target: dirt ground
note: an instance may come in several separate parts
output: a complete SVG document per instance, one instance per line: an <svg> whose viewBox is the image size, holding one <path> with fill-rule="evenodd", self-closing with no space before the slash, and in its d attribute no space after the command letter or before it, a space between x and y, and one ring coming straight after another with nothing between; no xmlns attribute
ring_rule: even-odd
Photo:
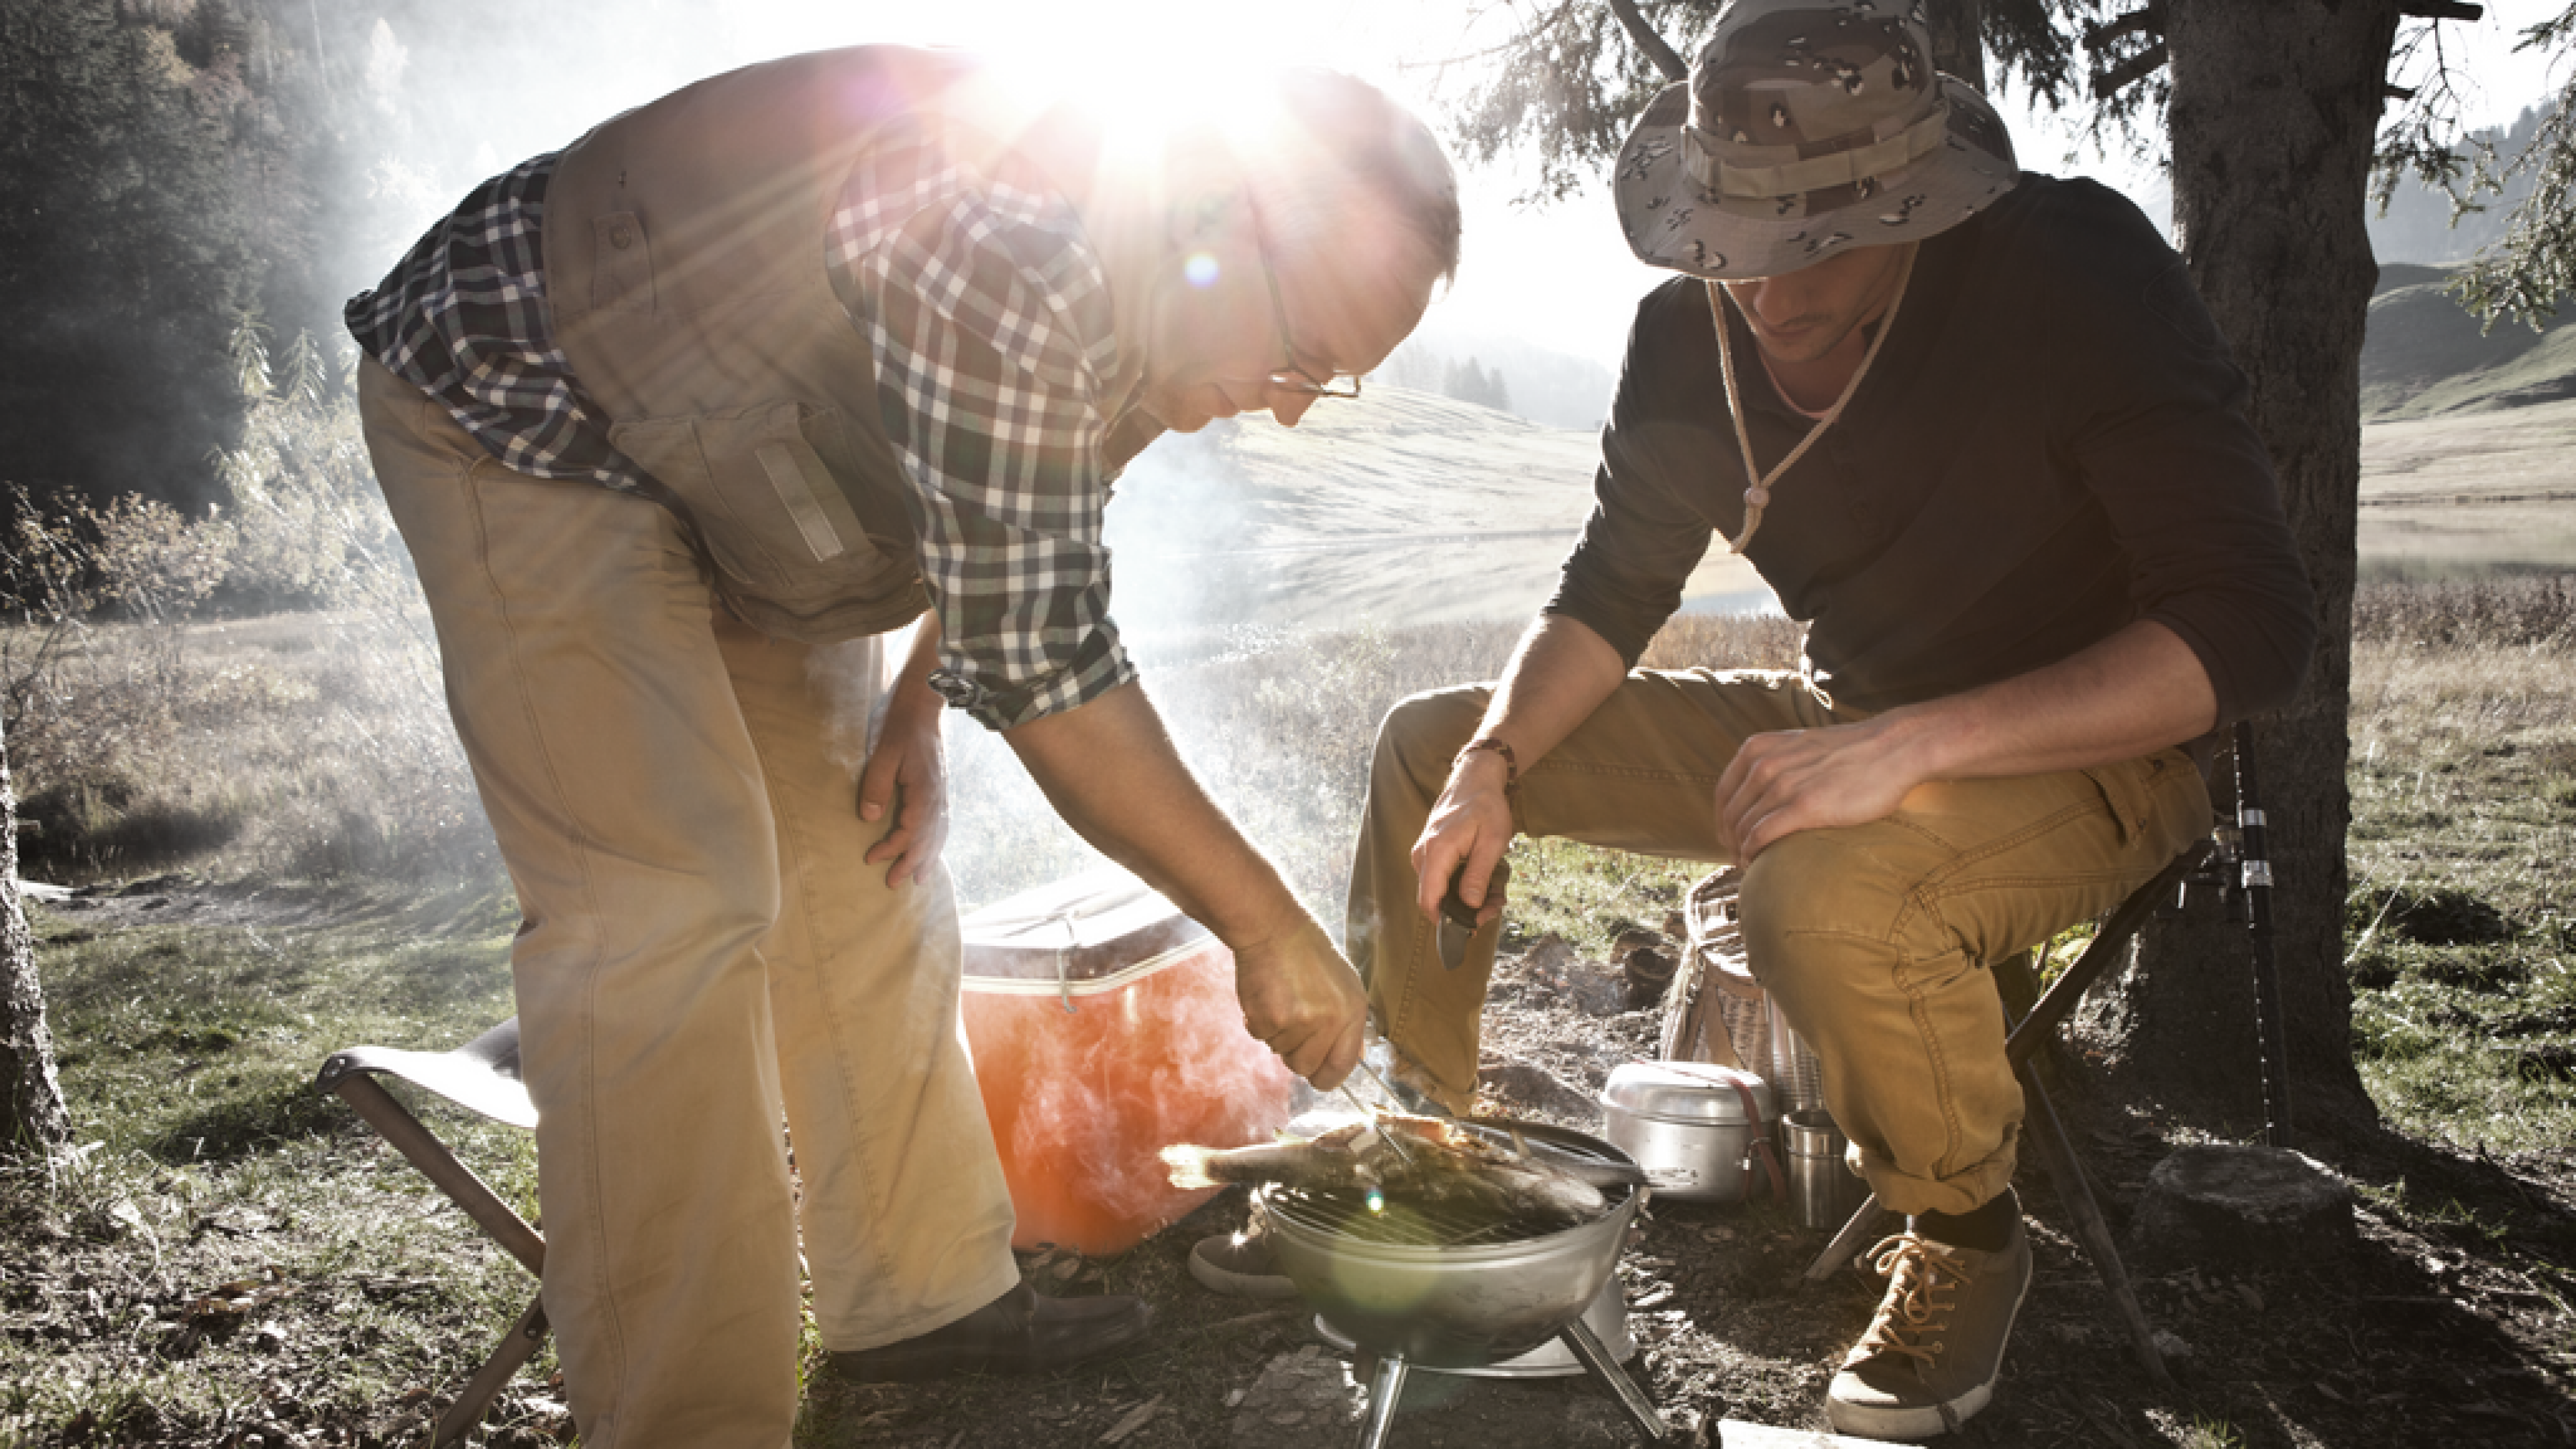
<svg viewBox="0 0 2576 1449"><path fill-rule="evenodd" d="M2357 1248L2341 1255L2243 1270L2132 1274L2177 1383L2169 1392L2150 1383L2096 1275L2069 1235L2063 1208L2036 1165L2020 1176L2038 1267L1994 1405L1955 1438L1970 1445L2240 1446L2571 1445L2576 1432L2576 1149L2504 1159L2459 1156L2370 1130L2355 1140L2302 1144L2359 1188ZM1199 1235L1240 1225L1244 1203L1230 1193L1112 1262L1039 1261L1041 1281L1064 1273L1062 1291L1141 1292L1160 1315L1152 1347L1119 1364L1047 1380L860 1389L819 1385L812 1399L811 1443L925 1445L1095 1443L1144 1448L1287 1449L1357 1441L1361 1394L1344 1361L1319 1344L1307 1312L1212 1296L1188 1277L1186 1253ZM1651 1204L1619 1269L1638 1357L1630 1366L1687 1442L1722 1442L1721 1421L1825 1433L1821 1394L1843 1351L1872 1315L1876 1283L1848 1270L1817 1286L1798 1281L1827 1238L1768 1201L1738 1206ZM1655 1010L1618 1011L1607 965L1536 971L1505 961L1488 1016L1484 1095L1505 1112L1599 1130L1594 1098L1617 1063L1654 1054ZM1585 1378L1504 1381L1415 1373L1393 1430L1394 1445L1486 1449L1636 1442L1606 1396ZM2115 1230L2123 1230L2151 1170L2170 1148L2200 1138L2147 1105L2095 1101L2076 1068L2056 1095Z"/></svg>

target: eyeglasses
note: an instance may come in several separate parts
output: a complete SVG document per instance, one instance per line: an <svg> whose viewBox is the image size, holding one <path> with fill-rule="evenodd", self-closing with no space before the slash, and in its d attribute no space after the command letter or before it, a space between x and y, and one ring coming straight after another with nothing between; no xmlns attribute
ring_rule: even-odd
<svg viewBox="0 0 2576 1449"><path fill-rule="evenodd" d="M1290 331L1278 281L1268 255L1267 241L1256 208L1252 213L1255 248L1268 288L1276 325L1286 357L1286 366L1269 374L1268 381L1273 388L1296 394L1319 398L1356 399L1362 394L1358 377L1316 379L1297 363L1297 349Z"/></svg>

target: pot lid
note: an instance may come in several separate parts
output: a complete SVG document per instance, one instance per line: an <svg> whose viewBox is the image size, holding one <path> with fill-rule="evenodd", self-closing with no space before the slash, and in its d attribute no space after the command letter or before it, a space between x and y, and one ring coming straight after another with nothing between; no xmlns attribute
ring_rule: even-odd
<svg viewBox="0 0 2576 1449"><path fill-rule="evenodd" d="M968 977L1080 982L1106 977L1212 934L1124 869L1105 865L1020 894L967 915L960 922L964 973Z"/></svg>
<svg viewBox="0 0 2576 1449"><path fill-rule="evenodd" d="M1739 1083L1751 1095L1756 1111L1767 1120L1773 1107L1769 1084L1754 1074L1708 1063L1656 1061L1627 1063L1614 1070L1602 1095L1606 1105L1640 1115L1673 1120L1743 1123L1746 1119L1743 1095L1736 1088Z"/></svg>

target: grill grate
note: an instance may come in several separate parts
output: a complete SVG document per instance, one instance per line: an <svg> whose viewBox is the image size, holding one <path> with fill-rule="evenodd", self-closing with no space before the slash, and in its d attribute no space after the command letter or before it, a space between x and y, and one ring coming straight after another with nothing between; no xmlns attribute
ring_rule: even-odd
<svg viewBox="0 0 2576 1449"><path fill-rule="evenodd" d="M1451 1204L1423 1204L1382 1198L1374 1207L1366 1194L1348 1190L1307 1190L1282 1187L1273 1190L1269 1209L1315 1231L1364 1242L1416 1247L1441 1248L1496 1244L1544 1235L1556 1228L1520 1215L1501 1216Z"/></svg>
<svg viewBox="0 0 2576 1449"><path fill-rule="evenodd" d="M1413 1247L1446 1248L1500 1244L1548 1235L1564 1225L1525 1214L1500 1214L1466 1203L1424 1203L1410 1199L1378 1198L1374 1203L1366 1190L1293 1188L1282 1184L1271 1190L1270 1207L1310 1230L1364 1242ZM1570 1157L1600 1162L1615 1160L1603 1151L1582 1143L1532 1138L1538 1147ZM1615 1207L1630 1190L1613 1186L1602 1191L1608 1205ZM1500 1140L1497 1130L1473 1123L1469 1129Z"/></svg>

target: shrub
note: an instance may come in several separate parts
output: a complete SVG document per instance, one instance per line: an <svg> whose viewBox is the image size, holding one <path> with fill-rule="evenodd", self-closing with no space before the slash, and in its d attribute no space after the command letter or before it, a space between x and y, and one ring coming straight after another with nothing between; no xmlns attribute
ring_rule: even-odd
<svg viewBox="0 0 2576 1449"><path fill-rule="evenodd" d="M347 373L334 377L309 334L294 340L276 377L257 323L245 317L233 337L236 374L248 406L241 443L216 459L233 504L199 519L131 495L104 507L18 496L4 603L17 624L0 627L0 693L11 760L35 830L26 842L29 867L57 877L124 875L219 857L229 870L312 875L484 871L492 864L487 834L441 700L431 634L396 533L366 463Z"/></svg>
<svg viewBox="0 0 2576 1449"><path fill-rule="evenodd" d="M2576 646L2576 578L2563 574L2532 578L2429 582L2382 580L2359 584L2354 595L2352 627L2355 639L2430 648L2484 646L2565 650Z"/></svg>

